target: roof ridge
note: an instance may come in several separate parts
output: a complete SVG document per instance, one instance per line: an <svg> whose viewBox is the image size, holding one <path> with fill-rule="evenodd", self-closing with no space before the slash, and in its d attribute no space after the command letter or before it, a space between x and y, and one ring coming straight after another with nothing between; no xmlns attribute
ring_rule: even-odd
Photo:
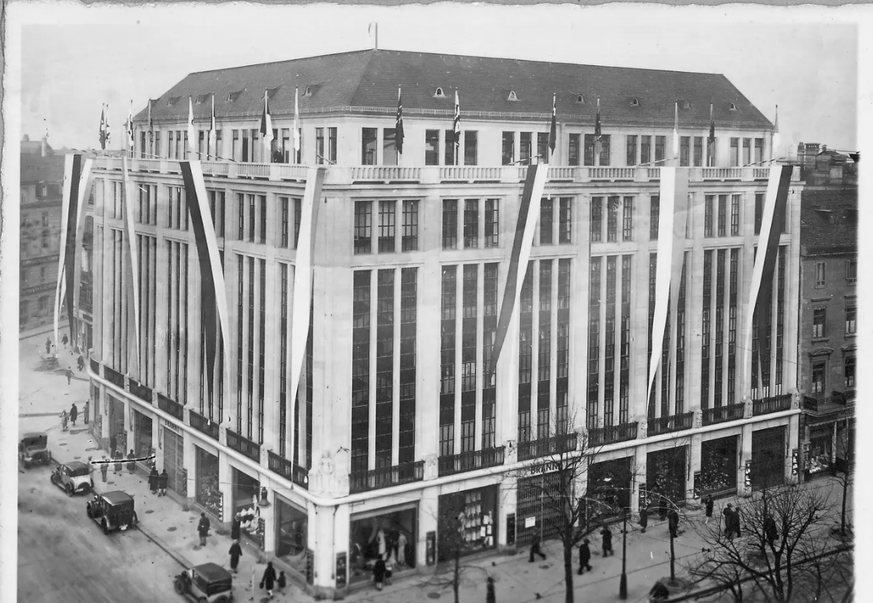
<svg viewBox="0 0 873 603"><path fill-rule="evenodd" d="M305 56L275 61L270 61L233 66L190 72L186 77L211 73L218 72L230 71L238 69L243 69L269 65L278 65L284 63L288 63L296 61L326 57L333 57L346 54L348 55L371 51L374 49L359 49L361 50L339 52ZM149 99L152 100L158 100L162 97L158 97L158 99Z"/></svg>

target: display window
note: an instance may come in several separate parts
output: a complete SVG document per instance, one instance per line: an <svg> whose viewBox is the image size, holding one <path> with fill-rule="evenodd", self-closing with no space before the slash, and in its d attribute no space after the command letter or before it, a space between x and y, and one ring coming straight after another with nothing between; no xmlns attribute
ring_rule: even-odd
<svg viewBox="0 0 873 603"><path fill-rule="evenodd" d="M700 495L711 494L724 494L737 490L737 461L738 439L737 435L724 438L705 441L701 443L701 470L696 487Z"/></svg>
<svg viewBox="0 0 873 603"><path fill-rule="evenodd" d="M222 518L222 495L219 489L219 462L218 457L200 448L195 445L196 495L196 501L208 511L217 517Z"/></svg>
<svg viewBox="0 0 873 603"><path fill-rule="evenodd" d="M459 552L463 555L494 547L496 542L497 492L497 485L484 488L443 495L439 496L439 509L440 517L447 516L457 518L461 536L459 540L461 544ZM446 561L444 555L447 547L440 545L439 550L440 561Z"/></svg>
<svg viewBox="0 0 873 603"><path fill-rule="evenodd" d="M240 519L240 534L257 543L259 539L258 531L260 515L259 498L260 488L259 481L245 473L234 468L232 472L233 480L233 516Z"/></svg>
<svg viewBox="0 0 873 603"><path fill-rule="evenodd" d="M276 501L276 557L303 575L305 574L307 557L306 552L308 545L308 516L306 511L277 496Z"/></svg>
<svg viewBox="0 0 873 603"><path fill-rule="evenodd" d="M376 560L380 557L393 563L395 572L416 567L416 549L417 511L415 507L394 510L388 509L366 514L353 515L350 524L350 545L349 562L351 583L372 579L372 569Z"/></svg>

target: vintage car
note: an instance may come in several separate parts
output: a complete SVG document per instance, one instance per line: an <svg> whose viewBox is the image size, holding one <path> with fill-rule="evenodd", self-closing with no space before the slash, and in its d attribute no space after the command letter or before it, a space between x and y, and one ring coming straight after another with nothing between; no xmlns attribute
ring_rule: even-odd
<svg viewBox="0 0 873 603"><path fill-rule="evenodd" d="M51 454L47 447L47 443L48 437L46 433L41 432L25 433L21 439L18 446L18 455L25 468L29 468L33 464L43 464L48 465L51 461Z"/></svg>
<svg viewBox="0 0 873 603"><path fill-rule="evenodd" d="M186 595L201 603L233 603L232 584L232 576L229 571L218 565L210 562L195 566L178 574L174 579L174 589L177 594Z"/></svg>
<svg viewBox="0 0 873 603"><path fill-rule="evenodd" d="M117 529L124 531L129 528L137 527L137 515L134 508L134 498L122 491L111 491L100 494L95 493L94 498L86 504L87 515L102 527L105 534Z"/></svg>
<svg viewBox="0 0 873 603"><path fill-rule="evenodd" d="M75 493L93 491L93 482L90 471L90 465L79 461L74 461L66 464L58 465L51 475L51 482L58 486L66 492L68 496L73 496Z"/></svg>

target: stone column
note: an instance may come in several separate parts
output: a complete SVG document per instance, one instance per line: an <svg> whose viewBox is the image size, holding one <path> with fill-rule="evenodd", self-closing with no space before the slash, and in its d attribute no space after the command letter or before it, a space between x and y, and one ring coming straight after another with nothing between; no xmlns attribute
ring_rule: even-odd
<svg viewBox="0 0 873 603"><path fill-rule="evenodd" d="M183 465L187 475L186 486L187 498L189 503L193 503L196 498L196 488L197 484L196 475L196 448L194 444L194 437L183 431Z"/></svg>
<svg viewBox="0 0 873 603"><path fill-rule="evenodd" d="M416 566L420 572L430 574L435 573L437 565L427 566L427 534L432 531L437 533L434 555L436 560L439 553L438 549L439 533L438 525L439 509L438 501L439 487L433 487L422 489L418 512L418 532L416 536Z"/></svg>
<svg viewBox="0 0 873 603"><path fill-rule="evenodd" d="M233 473L231 465L229 464L227 456L219 451L219 489L222 495L222 514L221 521L224 523L232 520L231 506L233 501Z"/></svg>
<svg viewBox="0 0 873 603"><path fill-rule="evenodd" d="M510 514L516 514L516 524L519 520L517 513L517 498L518 478L516 474L509 473L504 475L503 479L498 485L498 494L497 515L495 519L496 524L493 529L496 529L497 535L497 548L499 552L504 553L515 552L516 546L514 539L512 544L508 544L508 538L507 519Z"/></svg>

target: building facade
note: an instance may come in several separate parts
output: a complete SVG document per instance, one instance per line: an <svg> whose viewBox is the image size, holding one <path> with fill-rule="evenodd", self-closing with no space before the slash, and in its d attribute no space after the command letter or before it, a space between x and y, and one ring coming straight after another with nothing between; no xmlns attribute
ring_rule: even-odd
<svg viewBox="0 0 873 603"><path fill-rule="evenodd" d="M438 513L447 506L463 509L469 551L509 548L549 534L550 523L534 493L535 470L555 450L590 442L596 461L578 483L579 495L603 496L637 511L641 492L656 485L678 503L701 492L732 493L791 479L798 429L796 374L800 182L791 187L773 283L770 360L748 381L743 377L745 317L769 169L750 165L769 158L772 126L724 77L375 50L190 75L151 105L152 129L143 110L138 116L132 170L140 308L139 362L131 367L130 303L123 285L121 161L98 157L95 172L95 349L91 359L93 412L103 417L95 436L141 453L155 450L173 489L226 523L239 512L252 542L318 592L340 591L367 580L366 562L391 549L403 569L424 571L438 561ZM198 263L177 161L187 156L187 96L193 99L198 152L211 157L202 163L226 282L230 358L220 357L213 400L205 395L201 324ZM677 311L670 319L653 396L647 401L660 171L667 158L676 102L681 116L678 164L689 189L683 274ZM552 89L557 92L558 134L531 254L498 371L493 371L491 354L528 161L547 152ZM310 325L291 324L293 286L306 167L321 164L326 172L317 210ZM300 388L291 393L290 343L301 328L308 332ZM275 139L267 150L258 135L264 89L269 95ZM293 149L294 88L299 92L302 149ZM404 134L400 153L396 128L397 87L402 85ZM454 90L460 90L461 133L456 145L453 134ZM207 144L212 93L218 125L215 148ZM711 154L707 142L712 97L718 135ZM603 87L560 92L576 81L604 81ZM596 99L600 98L602 137L595 145Z"/></svg>
<svg viewBox="0 0 873 603"><path fill-rule="evenodd" d="M856 369L858 306L857 293L858 263L858 194L857 181L853 174L842 172L842 161L838 166L841 170L835 174L830 163L819 156L815 173L811 169L808 178L814 184L807 184L801 197L800 264L801 297L799 330L800 368L798 387L804 397L801 431L805 475L810 476L829 471L835 463L849 460L853 443L856 388Z"/></svg>

